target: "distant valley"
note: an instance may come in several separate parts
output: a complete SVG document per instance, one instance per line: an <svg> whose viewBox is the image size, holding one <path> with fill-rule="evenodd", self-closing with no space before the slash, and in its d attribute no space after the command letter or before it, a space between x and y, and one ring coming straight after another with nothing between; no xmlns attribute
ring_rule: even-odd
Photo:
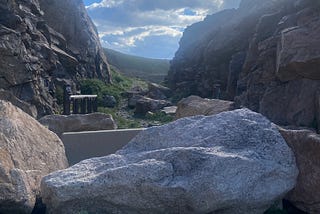
<svg viewBox="0 0 320 214"><path fill-rule="evenodd" d="M153 59L136 56L126 54L110 49L104 48L104 51L107 57L109 64L118 69L122 73L127 76L131 77L135 77L152 82L161 83L164 79L168 72L170 65L170 61L166 59Z"/></svg>

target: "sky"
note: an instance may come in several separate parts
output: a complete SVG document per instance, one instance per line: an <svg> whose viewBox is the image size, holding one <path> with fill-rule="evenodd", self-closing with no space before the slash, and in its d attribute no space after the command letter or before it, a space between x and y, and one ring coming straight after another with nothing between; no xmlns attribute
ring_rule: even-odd
<svg viewBox="0 0 320 214"><path fill-rule="evenodd" d="M89 15L97 27L102 46L116 50L125 53L151 58L161 58L172 59L179 46L179 41L185 28L189 25L203 20L205 16L226 8L237 8L240 0L84 0Z"/></svg>

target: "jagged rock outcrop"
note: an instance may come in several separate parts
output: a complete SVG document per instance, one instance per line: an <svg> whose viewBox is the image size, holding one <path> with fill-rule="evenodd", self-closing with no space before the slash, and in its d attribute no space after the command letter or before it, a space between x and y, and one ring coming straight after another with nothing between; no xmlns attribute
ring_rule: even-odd
<svg viewBox="0 0 320 214"><path fill-rule="evenodd" d="M250 43L245 64L238 83L238 91L240 95L236 99L239 104L260 112L276 123L282 125L288 125L303 126L315 128L319 127L318 122L319 109L318 106L320 81L318 70L320 63L320 5L313 1L292 1L287 6L276 13L262 16L256 28L255 34ZM268 28L268 34L264 31Z"/></svg>
<svg viewBox="0 0 320 214"><path fill-rule="evenodd" d="M172 63L171 69L167 78L170 87L174 89L176 94L185 96L191 94L199 95L203 97L212 97L215 85L219 85L222 99L236 100L237 106L244 106L263 114L276 123L282 125L291 125L318 128L320 111L319 112L320 76L318 70L320 63L320 2L315 0L292 0L271 1L243 0L238 9L223 11L207 17L204 21L193 25L187 29L180 42L180 46Z"/></svg>
<svg viewBox="0 0 320 214"><path fill-rule="evenodd" d="M0 0L0 88L11 92L20 99L36 106L39 116L52 113L56 110L55 95L58 87L62 87L66 83L73 85L81 78L92 78L94 77L102 79L106 82L110 82L109 68L100 44L96 29L86 12L85 8L81 0L68 1L60 0L32 0L28 1L18 0Z"/></svg>
<svg viewBox="0 0 320 214"><path fill-rule="evenodd" d="M184 118L163 126L150 128L141 132L124 147L115 154L104 157L85 160L65 170L53 173L45 177L42 181L41 189L44 202L47 206L47 213L73 214L83 211L90 213L127 213L138 214L183 213L187 214L196 213L216 213L227 214L242 213L251 214L262 213L294 187L298 172L293 154L274 124L261 115L246 109L242 109L206 117L202 116Z"/></svg>
<svg viewBox="0 0 320 214"><path fill-rule="evenodd" d="M183 96L187 96L192 94L204 97L212 97L214 84L219 84L222 91L222 98L233 99L235 85L228 87L228 82L235 84L239 73L239 67L241 68L244 61L246 51L248 47L249 38L254 34L254 30L260 16L264 13L271 13L285 0L277 1L267 1L245 0L241 2L239 9L228 9L206 17L204 21L194 24L186 29L180 43L180 47L171 63L171 67L167 79L168 85L178 93ZM229 65L231 60L233 60L232 66ZM229 77L229 67L231 71Z"/></svg>
<svg viewBox="0 0 320 214"><path fill-rule="evenodd" d="M32 211L36 201L36 197L40 196L40 182L42 177L54 171L66 168L68 164L63 144L59 138L52 132L47 129L30 116L8 102L4 101L0 101L0 213L7 214L15 213L28 214Z"/></svg>

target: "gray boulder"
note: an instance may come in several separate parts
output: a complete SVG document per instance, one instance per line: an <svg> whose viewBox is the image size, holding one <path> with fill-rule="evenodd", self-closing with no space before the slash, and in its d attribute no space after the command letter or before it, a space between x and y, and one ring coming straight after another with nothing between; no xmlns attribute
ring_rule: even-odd
<svg viewBox="0 0 320 214"><path fill-rule="evenodd" d="M53 133L44 127L33 118L21 110L10 103L0 100L0 213L5 214L17 213L22 214L27 213L31 213L36 201L36 197L40 195L40 182L42 177L54 171L66 168L68 165L63 144L59 138Z"/></svg>
<svg viewBox="0 0 320 214"><path fill-rule="evenodd" d="M117 128L116 124L112 117L112 115L100 113L94 113L88 114L83 115L79 114L69 115L48 115L39 119L39 122L55 133L60 136L65 132L75 132L88 131L107 130L111 130Z"/></svg>
<svg viewBox="0 0 320 214"><path fill-rule="evenodd" d="M150 128L140 133L126 146L115 154L104 157L85 160L65 170L53 173L45 177L42 181L42 197L47 207L48 213L77 213L81 211L91 213L216 213L224 214L247 213L262 213L276 201L282 199L286 193L295 186L298 171L295 162L294 156L275 126L263 116L246 109L241 109L207 117L203 116L184 118L163 126Z"/></svg>

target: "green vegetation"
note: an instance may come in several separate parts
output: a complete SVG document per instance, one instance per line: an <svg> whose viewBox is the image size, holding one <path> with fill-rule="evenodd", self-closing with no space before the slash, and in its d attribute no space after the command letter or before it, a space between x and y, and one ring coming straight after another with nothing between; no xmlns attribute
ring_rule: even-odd
<svg viewBox="0 0 320 214"><path fill-rule="evenodd" d="M151 121L158 122L163 123L161 124L172 122L174 119L174 117L166 114L167 113L161 112L155 112L155 113L148 115L146 115L146 118Z"/></svg>
<svg viewBox="0 0 320 214"><path fill-rule="evenodd" d="M271 206L268 210L263 213L266 214L287 214L289 213L285 210L283 210L279 208L278 209L278 205L277 207L278 203L275 203L275 204Z"/></svg>
<svg viewBox="0 0 320 214"><path fill-rule="evenodd" d="M64 94L63 89L61 86L57 85L56 87L55 96L57 100L57 104L60 105L64 104L63 103L63 92Z"/></svg>
<svg viewBox="0 0 320 214"><path fill-rule="evenodd" d="M119 129L139 128L142 127L140 122L137 120L133 118L130 119L125 117L121 115L120 116L119 108L106 108L100 107L99 106L98 111L107 114L111 114L115 121L116 121L118 128ZM130 113L133 115L133 112Z"/></svg>
<svg viewBox="0 0 320 214"><path fill-rule="evenodd" d="M169 60L163 59L152 59L135 56L125 54L109 49L104 49L106 55L108 59L109 64L119 69L124 75L131 77L137 77L152 82L159 83L163 81L168 72L170 64L169 65Z"/></svg>
<svg viewBox="0 0 320 214"><path fill-rule="evenodd" d="M80 81L80 88L82 94L98 94L98 111L104 113L112 115L117 124L119 129L132 128L138 128L148 126L149 124L154 125L161 125L172 121L173 117L160 112L157 112L152 115L149 115L145 117L136 117L134 114L134 110L127 108L127 98L124 93L134 87L138 86L144 89L148 88L147 87L147 83L139 79L135 78L130 78L123 75L115 70L115 68L111 67L111 71L113 82L112 84L106 84L102 81L98 79L87 79ZM114 96L117 102L116 108L111 108L103 107L103 97L106 95Z"/></svg>
<svg viewBox="0 0 320 214"><path fill-rule="evenodd" d="M102 81L98 79L87 79L80 81L80 85L81 93L84 94L94 94L98 95L98 105L102 107L103 99L104 95L107 95L114 96L117 101L119 104L122 98L122 93L136 86L142 86L140 87L145 88L147 87L147 83L143 81L136 78L129 78L117 72L112 67L111 72L113 83L111 84L106 84Z"/></svg>

